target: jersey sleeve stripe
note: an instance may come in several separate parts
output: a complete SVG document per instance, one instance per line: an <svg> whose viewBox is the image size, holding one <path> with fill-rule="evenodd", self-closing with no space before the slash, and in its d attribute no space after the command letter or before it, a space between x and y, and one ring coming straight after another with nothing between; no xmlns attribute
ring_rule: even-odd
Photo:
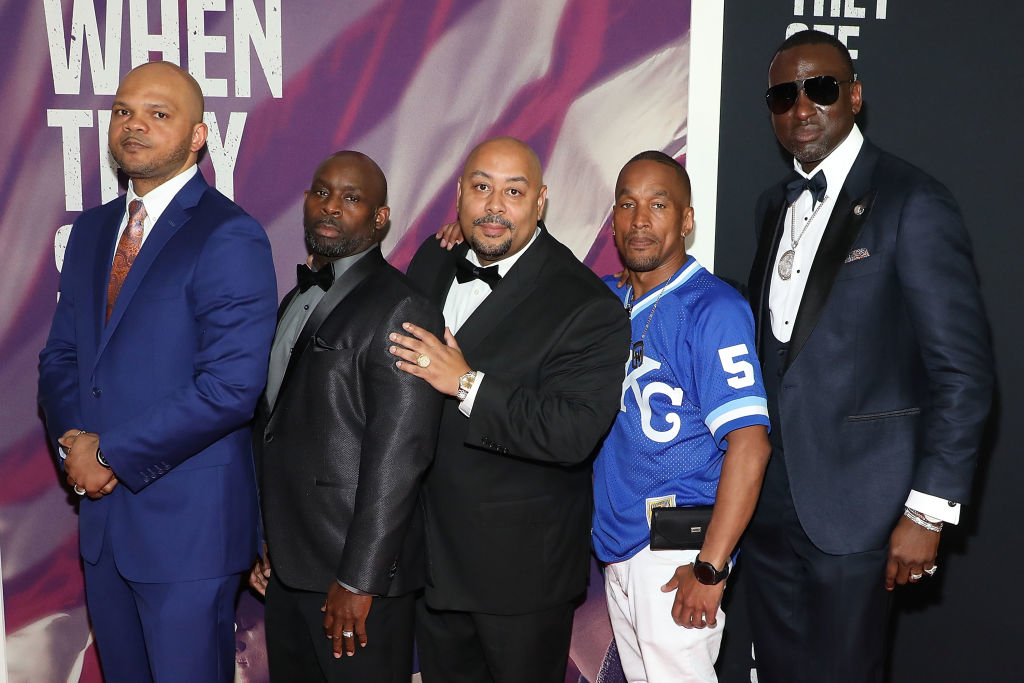
<svg viewBox="0 0 1024 683"><path fill-rule="evenodd" d="M753 416L761 416L764 420L744 420L748 424L769 424L766 398L758 397L744 397L730 402L718 408L707 416L705 423L717 442L721 441L724 436L719 434L723 427L736 420ZM737 427L732 425L725 433Z"/></svg>

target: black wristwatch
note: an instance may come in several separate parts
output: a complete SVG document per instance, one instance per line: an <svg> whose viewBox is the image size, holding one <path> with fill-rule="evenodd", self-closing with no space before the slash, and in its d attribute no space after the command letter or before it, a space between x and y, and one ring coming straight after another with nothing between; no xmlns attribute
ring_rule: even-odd
<svg viewBox="0 0 1024 683"><path fill-rule="evenodd" d="M730 565L727 560L725 567L721 571L717 570L713 564L702 560L698 557L694 559L693 569L695 576L700 583L707 585L716 585L726 579L730 572Z"/></svg>
<svg viewBox="0 0 1024 683"><path fill-rule="evenodd" d="M110 465L109 464L103 455L101 448L97 447L96 455L96 459L99 464L105 468L110 469Z"/></svg>

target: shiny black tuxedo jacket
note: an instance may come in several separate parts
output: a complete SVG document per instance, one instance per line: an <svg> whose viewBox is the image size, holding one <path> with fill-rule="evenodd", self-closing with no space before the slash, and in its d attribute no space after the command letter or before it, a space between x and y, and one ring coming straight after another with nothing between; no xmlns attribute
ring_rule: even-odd
<svg viewBox="0 0 1024 683"><path fill-rule="evenodd" d="M441 335L444 325L439 311L398 271L385 262L377 246L343 273L325 294L300 333L273 409L262 399L254 430L265 533L273 570L286 586L325 593L337 578L349 586L377 595L398 595L423 586L422 515L418 501L421 479L432 460L441 406L441 395L423 381L396 368L388 336L408 320ZM288 292L281 305L282 313L298 289Z"/></svg>
<svg viewBox="0 0 1024 683"><path fill-rule="evenodd" d="M865 142L841 190L814 260L793 329L781 377L765 377L766 383L778 381L778 411L770 419L781 427L785 463L796 512L810 540L827 554L848 554L885 546L911 489L961 503L968 500L981 435L990 405L994 374L987 326L968 236L956 203L943 185L911 165ZM764 358L766 336L771 335L768 294L780 238L788 241L784 181L764 192L755 210L761 237L748 284L756 322L759 355Z"/></svg>
<svg viewBox="0 0 1024 683"><path fill-rule="evenodd" d="M470 367L485 373L469 419L459 411L456 398L445 400L435 460L424 484L428 553L427 602L432 608L500 614L523 614L566 602L583 592L588 578L592 500L591 457L616 414L629 344L629 326L623 307L603 283L542 227L542 232L455 335ZM442 307L454 278L456 260L468 251L465 243L449 253L432 236L418 249L407 274Z"/></svg>

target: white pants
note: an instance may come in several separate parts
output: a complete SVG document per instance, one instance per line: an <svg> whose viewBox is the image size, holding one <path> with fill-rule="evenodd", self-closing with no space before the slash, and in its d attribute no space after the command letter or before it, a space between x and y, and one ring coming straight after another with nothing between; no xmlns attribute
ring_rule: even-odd
<svg viewBox="0 0 1024 683"><path fill-rule="evenodd" d="M725 615L720 607L716 617L717 624L714 628L686 629L674 623L671 612L676 592L662 592L661 587L671 579L677 567L692 563L699 551L653 551L647 546L628 560L607 565L605 571L605 587L610 618L622 666L627 680L631 683L713 683L717 681L714 664L718 656L725 623Z"/></svg>

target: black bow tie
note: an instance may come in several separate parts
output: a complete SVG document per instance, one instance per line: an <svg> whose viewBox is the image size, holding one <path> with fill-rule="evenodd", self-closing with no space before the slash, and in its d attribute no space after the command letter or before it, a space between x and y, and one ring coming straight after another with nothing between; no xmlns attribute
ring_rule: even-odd
<svg viewBox="0 0 1024 683"><path fill-rule="evenodd" d="M786 198L787 204L791 204L796 201L801 194L806 190L810 192L816 204L824 199L827 187L825 176L823 172L818 172L809 179L806 179L798 174L797 177L786 185Z"/></svg>
<svg viewBox="0 0 1024 683"><path fill-rule="evenodd" d="M474 279L478 279L484 282L493 290L500 280L502 276L498 271L498 266L483 267L475 266L464 257L457 260L456 279L461 285Z"/></svg>
<svg viewBox="0 0 1024 683"><path fill-rule="evenodd" d="M331 286L334 280L333 268L326 266L316 271L312 271L306 264L298 264L296 269L298 285L300 292L304 292L314 285L321 287L326 292Z"/></svg>

